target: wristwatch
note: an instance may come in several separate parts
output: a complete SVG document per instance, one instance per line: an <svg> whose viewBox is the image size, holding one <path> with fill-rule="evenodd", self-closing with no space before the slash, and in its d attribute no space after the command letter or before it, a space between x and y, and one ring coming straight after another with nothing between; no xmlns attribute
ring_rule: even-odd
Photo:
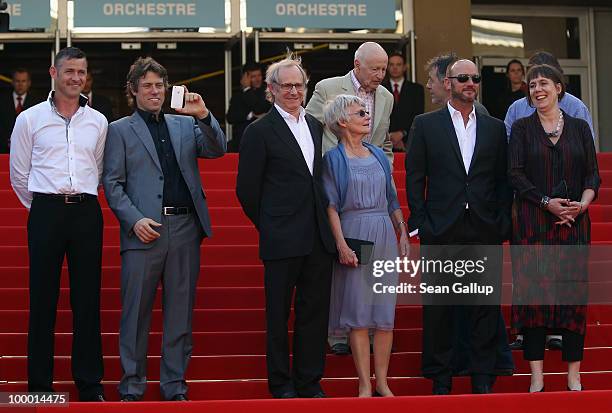
<svg viewBox="0 0 612 413"><path fill-rule="evenodd" d="M540 202L540 207L545 210L547 209L550 201L550 198L547 196L543 196Z"/></svg>

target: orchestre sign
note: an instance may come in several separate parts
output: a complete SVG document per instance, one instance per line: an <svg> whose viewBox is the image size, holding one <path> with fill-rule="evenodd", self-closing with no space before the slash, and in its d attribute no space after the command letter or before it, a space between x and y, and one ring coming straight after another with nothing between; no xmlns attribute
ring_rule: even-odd
<svg viewBox="0 0 612 413"><path fill-rule="evenodd" d="M75 27L131 27L182 28L207 27L225 27L225 9L224 0L169 0L163 1L151 0L78 0L74 3L75 10L74 15Z"/></svg>
<svg viewBox="0 0 612 413"><path fill-rule="evenodd" d="M250 0L246 2L247 10L247 25L251 27L263 27L280 28L289 27L322 28L385 29L395 29L396 25L395 16L395 0Z"/></svg>
<svg viewBox="0 0 612 413"><path fill-rule="evenodd" d="M10 30L19 30L35 28L49 28L51 20L50 13L50 4L49 0L6 0L8 7L6 11L10 16Z"/></svg>

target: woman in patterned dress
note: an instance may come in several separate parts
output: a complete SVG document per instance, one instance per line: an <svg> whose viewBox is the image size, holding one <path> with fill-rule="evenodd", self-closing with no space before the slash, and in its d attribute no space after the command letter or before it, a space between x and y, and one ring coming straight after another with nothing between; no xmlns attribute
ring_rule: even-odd
<svg viewBox="0 0 612 413"><path fill-rule="evenodd" d="M591 132L586 122L568 115L559 108L558 102L563 96L565 89L562 76L557 69L547 65L539 65L531 68L527 76L529 91L527 99L537 110L533 115L518 120L513 124L509 147L509 180L516 192L513 214L513 244L512 248L514 305L512 309L513 328L524 331L524 358L529 361L531 372L530 392L544 391L543 363L546 332L552 330L560 330L563 337L562 359L568 363L567 390L582 390L580 379L580 365L583 355L586 320L586 302L588 290L588 249L591 225L588 212L589 206L596 197L600 182L595 149Z"/></svg>

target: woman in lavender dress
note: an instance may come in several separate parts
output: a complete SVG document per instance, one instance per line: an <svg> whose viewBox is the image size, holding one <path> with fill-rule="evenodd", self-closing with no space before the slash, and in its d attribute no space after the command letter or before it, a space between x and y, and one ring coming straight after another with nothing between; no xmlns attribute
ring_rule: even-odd
<svg viewBox="0 0 612 413"><path fill-rule="evenodd" d="M330 310L329 335L342 335L349 334L352 353L359 378L359 397L371 397L369 331L374 333L374 360L376 383L374 395L393 396L387 384L387 374L392 344L396 298L395 294L374 292L374 284L379 283L378 291L384 286L397 285L398 273L386 273L381 277L374 277L372 263L376 260L394 260L400 255L407 256L409 248L407 230L392 181L390 165L382 150L363 141L370 131L370 117L362 100L356 96L339 95L325 109L325 123L339 139L339 145L324 156L323 181L329 199L328 214L338 250L339 259L334 266ZM354 251L346 244L345 237L375 242L372 257L368 265L359 265ZM395 229L400 233L399 245Z"/></svg>

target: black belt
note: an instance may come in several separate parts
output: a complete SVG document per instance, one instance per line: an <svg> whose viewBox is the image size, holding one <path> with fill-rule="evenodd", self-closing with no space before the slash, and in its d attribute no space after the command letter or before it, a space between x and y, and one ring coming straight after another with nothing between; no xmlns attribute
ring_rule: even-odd
<svg viewBox="0 0 612 413"><path fill-rule="evenodd" d="M38 193L34 193L34 198L48 198L52 199L61 200L66 204L76 204L81 203L88 199L92 198L96 198L96 196L91 194L84 193L78 194L56 194Z"/></svg>
<svg viewBox="0 0 612 413"><path fill-rule="evenodd" d="M176 215L181 215L190 214L191 212L191 208L187 207L163 207L162 214L167 216Z"/></svg>

